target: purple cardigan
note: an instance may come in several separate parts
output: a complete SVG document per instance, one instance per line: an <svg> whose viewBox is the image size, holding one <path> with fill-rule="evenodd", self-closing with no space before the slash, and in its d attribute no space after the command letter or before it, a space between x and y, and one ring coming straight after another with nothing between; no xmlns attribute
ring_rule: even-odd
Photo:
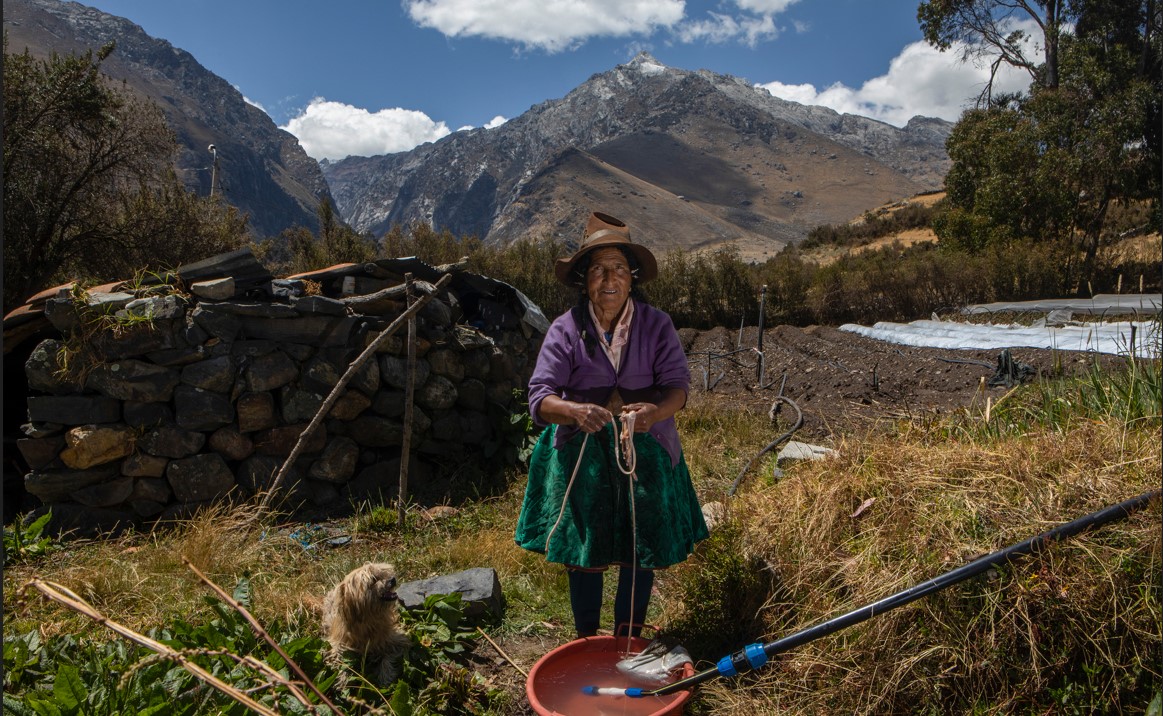
<svg viewBox="0 0 1163 716"><path fill-rule="evenodd" d="M542 344L529 385L528 401L531 416L538 425L548 425L539 414L540 403L547 395L557 395L566 400L604 405L617 387L624 403L660 401L664 389L678 388L689 394L690 376L686 358L669 315L647 304L636 302L629 339L623 350L621 367L617 375L603 350L596 346L592 356L588 354L572 310L562 314L552 323ZM681 449L675 422L672 417L652 425L649 432L668 452L673 465L677 465ZM562 425L557 428L555 445L558 449L579 430L575 427ZM583 312L587 330L596 331L588 312Z"/></svg>

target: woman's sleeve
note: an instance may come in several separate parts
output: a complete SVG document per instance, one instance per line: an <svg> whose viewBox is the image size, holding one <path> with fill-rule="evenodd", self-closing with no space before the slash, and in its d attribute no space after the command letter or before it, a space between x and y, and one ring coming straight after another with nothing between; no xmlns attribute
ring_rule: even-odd
<svg viewBox="0 0 1163 716"><path fill-rule="evenodd" d="M530 414L535 424L543 427L549 424L539 416L539 408L543 399L550 395L562 395L572 370L572 342L564 320L560 319L553 322L542 343L534 369L529 382L528 399Z"/></svg>
<svg viewBox="0 0 1163 716"><path fill-rule="evenodd" d="M679 388L689 395L690 377L688 363L676 330L668 314L659 310L661 317L656 338L658 345L655 362L655 385L661 388Z"/></svg>

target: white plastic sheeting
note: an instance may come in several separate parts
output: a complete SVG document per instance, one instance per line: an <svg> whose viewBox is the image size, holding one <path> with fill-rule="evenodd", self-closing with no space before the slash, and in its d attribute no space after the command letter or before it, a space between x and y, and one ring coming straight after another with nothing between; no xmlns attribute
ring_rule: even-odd
<svg viewBox="0 0 1163 716"><path fill-rule="evenodd" d="M1056 326L1026 326L1015 324L989 324L985 325L933 320L920 320L906 324L887 322L879 322L870 327L853 324L842 324L841 330L901 345L954 349L999 349L1020 347L1126 355L1130 352L1134 327L1134 352L1137 357L1154 357L1158 355L1159 337L1159 323L1152 321L1125 321Z"/></svg>
<svg viewBox="0 0 1163 716"><path fill-rule="evenodd" d="M1028 312L1035 311L1048 312L1059 311L1097 315L1107 315L1132 314L1136 317L1145 318L1163 311L1163 294L1098 294L1089 299L1050 299L1015 302L1002 302L971 305L961 310L964 314L977 314L997 312Z"/></svg>
<svg viewBox="0 0 1163 716"><path fill-rule="evenodd" d="M936 320L921 320L906 324L881 321L870 327L846 323L839 329L888 342L905 345L954 349L998 349L1024 347L1056 350L1085 351L1127 356L1133 346L1136 357L1158 357L1160 342L1160 314L1163 298L1160 294L1135 294L1129 295L1099 294L1090 299L1050 299L1034 301L981 304L964 308L963 314L978 314L994 312L1047 312L1049 320L1041 319L1033 325L1009 324L975 324ZM1072 313L1095 315L1126 315L1146 319L1080 323L1068 321Z"/></svg>

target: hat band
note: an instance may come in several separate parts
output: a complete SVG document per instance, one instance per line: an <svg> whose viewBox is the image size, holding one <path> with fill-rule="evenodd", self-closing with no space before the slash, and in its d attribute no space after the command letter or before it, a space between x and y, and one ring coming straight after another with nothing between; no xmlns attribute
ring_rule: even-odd
<svg viewBox="0 0 1163 716"><path fill-rule="evenodd" d="M598 239L612 234L617 235L623 238L628 242L631 242L628 234L624 232L611 229L601 229L586 237L584 242L587 244L595 241Z"/></svg>

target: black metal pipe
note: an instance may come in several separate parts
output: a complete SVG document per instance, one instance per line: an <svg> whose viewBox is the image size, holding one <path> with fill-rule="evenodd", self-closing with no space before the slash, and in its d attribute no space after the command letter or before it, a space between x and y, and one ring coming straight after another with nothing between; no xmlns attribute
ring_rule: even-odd
<svg viewBox="0 0 1163 716"><path fill-rule="evenodd" d="M761 288L759 300L758 327L757 350L758 365L757 366L757 385L762 385L765 366L765 362L763 350L763 342L765 326L765 299L767 288L765 283Z"/></svg>
<svg viewBox="0 0 1163 716"><path fill-rule="evenodd" d="M1035 553L1050 543L1074 536L1086 530L1125 518L1131 513L1146 506L1150 501L1159 497L1162 491L1157 489L1072 521L1016 544L977 559L970 563L856 610L766 644L753 644L734 654L721 659L717 666L655 690L642 692L642 695L666 695L695 685L719 676L733 676L743 670L758 668L764 665L768 657L792 649L901 606L980 574L1019 555Z"/></svg>

